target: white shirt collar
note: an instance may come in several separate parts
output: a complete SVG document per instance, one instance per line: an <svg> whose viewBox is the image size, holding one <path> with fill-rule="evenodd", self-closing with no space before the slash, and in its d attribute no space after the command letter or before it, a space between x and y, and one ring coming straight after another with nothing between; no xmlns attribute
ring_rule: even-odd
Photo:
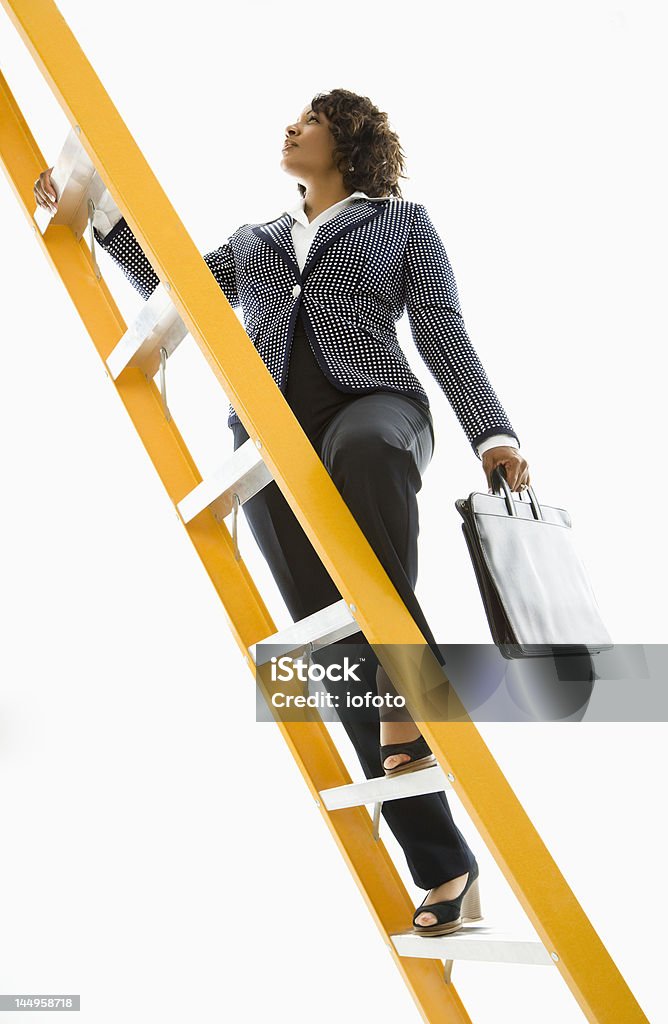
<svg viewBox="0 0 668 1024"><path fill-rule="evenodd" d="M313 224L313 220L310 223L304 211L305 198L303 196L294 207L286 211L294 220L308 228ZM371 197L362 191L355 191L352 194L329 207L326 211L322 211L322 213L331 211L333 209L342 206L355 198L362 198L372 201L384 200L389 197Z"/></svg>

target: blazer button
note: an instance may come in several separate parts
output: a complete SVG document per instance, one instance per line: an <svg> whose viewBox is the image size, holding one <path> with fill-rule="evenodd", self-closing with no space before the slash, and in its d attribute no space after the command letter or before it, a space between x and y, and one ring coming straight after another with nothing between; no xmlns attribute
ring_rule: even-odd
<svg viewBox="0 0 668 1024"><path fill-rule="evenodd" d="M292 289L292 293L294 297L296 297L300 294L301 290L301 286L299 284L295 284Z"/></svg>

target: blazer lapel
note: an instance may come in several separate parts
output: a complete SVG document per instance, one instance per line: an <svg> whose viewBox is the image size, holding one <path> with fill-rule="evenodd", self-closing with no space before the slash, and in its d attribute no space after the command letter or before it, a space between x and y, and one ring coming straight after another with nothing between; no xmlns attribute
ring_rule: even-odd
<svg viewBox="0 0 668 1024"><path fill-rule="evenodd" d="M292 239L292 216L285 212L275 220L252 228L253 233L272 247L282 258L298 279L304 280L313 269L324 253L336 239L379 215L386 204L392 200L389 196L370 199L355 198L354 202L345 205L338 214L318 228L312 242L303 271L299 269Z"/></svg>
<svg viewBox="0 0 668 1024"><path fill-rule="evenodd" d="M251 229L254 234L272 247L281 257L299 280L301 276L300 269L297 261L292 238L292 217L286 212L274 221L255 226Z"/></svg>
<svg viewBox="0 0 668 1024"><path fill-rule="evenodd" d="M302 274L303 280L309 275L323 255L335 240L379 215L390 200L387 196L373 199L367 199L357 198L352 202L343 207L337 215L318 228L312 242Z"/></svg>

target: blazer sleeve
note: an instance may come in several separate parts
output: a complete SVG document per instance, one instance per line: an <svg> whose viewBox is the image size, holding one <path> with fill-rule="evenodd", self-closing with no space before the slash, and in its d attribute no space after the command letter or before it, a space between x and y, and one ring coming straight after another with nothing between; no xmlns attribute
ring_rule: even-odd
<svg viewBox="0 0 668 1024"><path fill-rule="evenodd" d="M94 233L97 242L121 268L126 277L145 299L150 296L159 283L159 278L124 218L123 218L104 236L94 226ZM229 241L217 249L202 256L232 307L238 307L240 303L237 288L234 257Z"/></svg>
<svg viewBox="0 0 668 1024"><path fill-rule="evenodd" d="M404 254L404 292L409 322L416 347L427 367L444 392L478 458L477 444L489 437L499 434L512 435L519 442L519 438L491 384L467 334L460 307L456 282L444 245L424 205L418 203Z"/></svg>

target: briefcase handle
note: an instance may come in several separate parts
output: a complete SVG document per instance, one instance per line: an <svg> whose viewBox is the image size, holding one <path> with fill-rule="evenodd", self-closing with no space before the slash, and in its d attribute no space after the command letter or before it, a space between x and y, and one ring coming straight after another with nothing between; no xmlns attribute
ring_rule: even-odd
<svg viewBox="0 0 668 1024"><path fill-rule="evenodd" d="M505 466L499 463L494 469L491 476L493 493L497 493L497 481L500 486L499 491L503 488L506 506L511 516L518 516L510 488L507 481ZM531 485L527 485L527 490L534 518L543 521L542 511L535 494ZM523 500L523 494L520 490L519 495L521 500Z"/></svg>

